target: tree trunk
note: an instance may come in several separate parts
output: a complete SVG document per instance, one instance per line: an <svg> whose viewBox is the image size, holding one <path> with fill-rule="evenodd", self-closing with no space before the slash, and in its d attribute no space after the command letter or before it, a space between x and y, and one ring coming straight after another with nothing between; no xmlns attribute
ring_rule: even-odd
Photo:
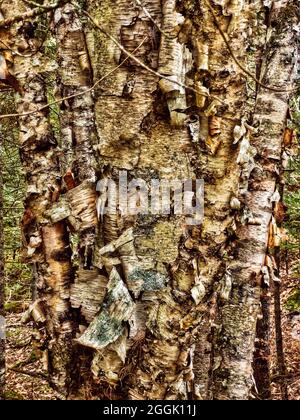
<svg viewBox="0 0 300 420"><path fill-rule="evenodd" d="M282 169L282 156L284 144L284 138L289 113L288 108L290 93L286 92L267 92L261 88L257 96L254 120L254 124L259 128L255 140L255 145L258 149L260 154L259 162L263 170L263 177L254 179L252 188L255 190L256 202L261 204L265 203L264 210L268 208L273 214L270 225L268 249L268 255L266 261L267 271L274 282L275 296L275 317L276 341L278 356L278 365L280 373L283 377L281 383L281 388L283 399L288 399L287 390L284 378L286 374L282 338L280 290L280 279L276 276L280 275L280 240L282 219L279 209L282 204L281 200L284 181L284 177ZM298 54L297 43L292 28L300 15L299 5L286 2L278 2L274 4L270 18L270 25L273 29L266 51L265 67L262 74L262 80L273 86L285 86L286 90L291 90L297 77L298 71ZM266 205L266 199L271 204ZM273 190L274 194L269 196Z"/></svg>
<svg viewBox="0 0 300 420"><path fill-rule="evenodd" d="M130 59L105 82L97 93L96 112L100 143L98 149L102 163L111 166L110 177L115 177L119 168L129 171L129 179L142 177L149 182L151 178L180 179L205 178L206 217L201 227L182 228L185 218L171 217L116 218L113 230L110 225L113 221L104 219L104 232L113 232L118 238L127 227L133 226L135 240L123 250L119 250L125 282L134 300L133 321L142 328L136 344L134 324L126 343L131 350L125 368L116 363L113 382L121 379L129 386L128 398L160 399L179 398L247 398L251 384L251 367L259 293L257 278L265 256L269 217L262 220L263 228L248 225L251 221L242 216L249 213L247 195L251 164L243 161L242 146L233 146L233 131L243 117L248 117L246 82L241 71L229 53L206 2L180 2L168 1L161 7L160 1L148 1L143 4L162 31L162 35L145 12L138 8L127 8L127 2L120 1L112 3L108 1L97 6L96 2L89 2L89 9L98 20L125 48L150 67L164 76L173 78L174 84L150 74L134 60ZM238 59L245 65L247 41L243 35L248 23L246 9L234 11L223 17L222 8L216 8L219 24L228 31L233 49L240 52ZM124 57L118 47L100 31L89 44L90 51L104 51L98 56L93 56L96 79L116 67ZM94 373L103 375L108 360L95 354ZM217 306L216 323L207 324L204 320L210 306ZM194 370L194 357L200 350L203 355L202 363L198 361ZM196 88L197 94L178 86L175 82ZM250 230L257 241L253 244L246 239ZM242 206L240 212L230 208L230 202ZM149 286L153 278L163 278L162 282ZM173 37L180 24L179 42ZM110 373L105 376L111 386ZM114 238L104 238L105 243Z"/></svg>
<svg viewBox="0 0 300 420"><path fill-rule="evenodd" d="M174 80L173 84L148 72L132 57L108 79L97 93L96 114L100 142L98 149L102 165L110 165L110 176L114 178L119 168L129 171L129 178L204 178L206 213L202 227L180 229L184 221L175 217L166 219L148 216L127 220L116 216L112 230L111 220L104 220L104 230L120 237L125 227L134 226L134 241L119 251L125 283L134 299L133 320L144 329L138 348L130 330L126 346L132 349L124 368L116 363L113 382L120 379L129 386L128 398L160 399L182 398L247 399L252 385L252 365L260 291L261 270L264 266L273 206L272 197L277 186L276 163L280 161L282 136L285 125L289 94L276 90L293 87L297 66L291 60L283 63L282 56L293 57L296 45L291 26L296 18L296 8L285 2L278 2L272 13L261 5L246 1L229 4L225 1L212 10L207 1L195 2L165 1L162 8L159 1L143 1L144 9L127 7L127 3L121 0L113 4L109 1L102 3L89 2L89 9L102 28L109 28L110 33L122 46L155 71ZM96 79L111 70L126 57L113 40L97 30L93 39L88 38ZM247 84L241 66L255 68L257 62L247 56L246 50L252 46L270 56L268 60L261 56L255 57L261 64L257 78L265 85L275 86L274 91L258 85L255 95L250 93L255 83L250 79ZM95 354L94 373L103 374L108 363L105 357ZM164 283L149 292L146 282L159 274L163 276ZM236 57L232 57L222 36L225 32ZM196 95L188 89L184 89L177 84L184 84L197 89ZM280 108L269 115L271 101ZM285 23L283 11L291 13L291 20ZM173 37L179 27L178 41Z"/></svg>
<svg viewBox="0 0 300 420"><path fill-rule="evenodd" d="M270 313L270 300L271 298L269 289L267 285L264 285L261 297L261 308L262 310L261 317L258 321L257 326L256 343L254 357L254 376L259 399L263 400L267 400L271 399L271 383L270 364L271 360L270 341L270 330L271 326Z"/></svg>
<svg viewBox="0 0 300 420"><path fill-rule="evenodd" d="M288 105L289 93L282 91L293 87L297 71L297 46L293 26L299 13L299 5L281 0L270 10L270 2L189 0L151 0L137 1L87 0L87 16L81 6L63 5L54 13L53 22L57 44L59 90L62 95L74 96L63 101L60 107L61 150L57 146L46 110L20 118L22 157L28 183L28 192L23 228L28 252L38 264L38 306L44 306L41 322L46 328L45 346L48 350L52 374L59 389L67 396L71 378L72 340L76 333L76 343L90 350L92 361L86 358L84 367L91 370L93 379L81 372L84 389L101 398L159 399L248 399L253 382L252 365L262 276L275 275L271 248L277 246L278 227L272 214L277 201L276 191ZM155 189L155 180L165 180L165 191L181 188L176 180L191 180L188 197L198 178L205 181L205 216L202 224L192 223L190 217L165 210L179 208L174 194L161 206L148 212L144 190ZM20 113L46 103L45 71L40 62L18 56L15 61L15 73L24 86L24 95L17 100ZM79 263L74 282L68 231L79 244ZM112 205L119 194L120 201L116 212L103 213L108 200ZM135 200L146 207L140 215L128 212ZM102 79L92 94L77 95L92 85L92 75L95 81ZM119 192L112 187L112 180L119 186L120 176L130 185ZM15 33L15 47L26 40L22 30ZM9 5L5 0L5 15L9 16ZM161 198L163 188L155 193ZM18 4L14 13L21 12Z"/></svg>
<svg viewBox="0 0 300 420"><path fill-rule="evenodd" d="M14 75L20 83L19 94L16 99L18 113L25 115L19 117L19 139L21 158L27 182L27 195L25 201L25 211L22 222L24 249L24 260L30 263L36 263L37 271L37 298L30 307L27 315L35 320L39 330L39 344L44 353L44 358L48 366L48 371L55 389L64 397L68 395L72 377L72 348L73 326L70 311L70 285L72 278L71 255L66 221L55 221L49 212L58 200L60 195L62 182L58 158L59 150L53 133L47 108L32 114L29 113L47 104L47 87L46 78L49 72L53 71L53 63L40 52L43 40L36 35L37 31L42 22L48 24L47 20L38 19L35 23L23 22L11 27L10 31L2 31L6 46L19 53L14 58ZM26 12L28 8L24 3L17 1L12 2L4 1L0 5L5 18L13 17Z"/></svg>
<svg viewBox="0 0 300 420"><path fill-rule="evenodd" d="M93 96L90 91L83 95L77 96L63 102L60 108L61 142L66 158L62 160L62 171L65 176L70 170L74 178L74 185L79 185L85 181L90 181L95 187L95 162L93 146L97 143L97 134L95 125ZM81 21L73 5L67 4L56 10L54 17L57 44L58 78L58 87L61 93L61 97L76 95L83 91L87 91L91 86L93 76L84 33ZM80 233L79 253L81 266L87 269L91 268L92 248L94 244L96 225L92 226Z"/></svg>

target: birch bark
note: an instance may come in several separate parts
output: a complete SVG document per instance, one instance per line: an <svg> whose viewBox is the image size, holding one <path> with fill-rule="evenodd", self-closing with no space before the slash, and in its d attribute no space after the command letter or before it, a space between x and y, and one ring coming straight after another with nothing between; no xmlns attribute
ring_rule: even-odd
<svg viewBox="0 0 300 420"><path fill-rule="evenodd" d="M21 158L27 182L27 193L25 201L25 211L22 222L24 253L24 261L36 264L37 270L36 298L25 317L32 317L37 324L39 337L39 346L44 352L44 360L53 386L63 398L67 397L72 379L72 348L73 326L70 310L70 284L72 280L71 252L69 242L69 235L65 221L53 222L48 212L58 200L61 192L62 180L60 173L58 146L49 119L49 112L47 108L33 114L29 112L47 104L47 75L54 70L53 64L41 52L41 41L35 31L34 22L21 22L7 29L1 29L1 36L8 53L14 51L11 70L22 86L22 95L18 94L16 98L17 111L21 114L30 114L19 117L19 141ZM26 12L28 8L24 3L17 1L12 2L2 1L1 10L6 19Z"/></svg>
<svg viewBox="0 0 300 420"><path fill-rule="evenodd" d="M252 364L262 277L276 277L276 263L273 257L280 234L273 211L280 200L276 191L281 180L282 141L287 118L289 93L279 90L293 87L298 71L298 47L296 37L300 9L296 2L277 1L270 14L270 2L207 0L144 0L143 5L123 0L87 0L87 11L96 19L97 29L78 6L64 4L55 12L53 20L57 46L59 91L62 95L77 94L105 75L112 72L94 91L94 96L89 94L64 101L60 108L63 159L54 139L46 110L20 118L22 157L28 181L28 195L23 225L27 251L38 264L38 306L44 307L40 321L44 327L52 375L65 396L72 376L72 338L90 354L84 366L93 376L83 375L81 380L92 395L103 398L156 399L248 399L253 383ZM120 171L126 172L128 181L140 179L149 187L153 179L177 180L205 179L205 218L200 226L188 226L185 216L147 213L131 216L121 208L115 213L102 215L101 211L108 198L103 191L96 192L96 180L104 184L113 179L118 184ZM24 95L18 98L18 110L23 112L46 103L45 62L39 53L34 60L17 56L14 63L16 76L22 81ZM74 280L71 261L69 232L79 235L80 263ZM30 52L31 46L19 25L11 35L15 36L14 47ZM5 18L11 15L8 2L4 1ZM76 323L71 315L71 306L75 309ZM132 53L139 61L127 56L125 51Z"/></svg>

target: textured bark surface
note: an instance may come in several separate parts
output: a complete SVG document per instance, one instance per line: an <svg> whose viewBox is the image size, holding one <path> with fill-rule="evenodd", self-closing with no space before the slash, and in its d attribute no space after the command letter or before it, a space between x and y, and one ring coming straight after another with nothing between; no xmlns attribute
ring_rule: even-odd
<svg viewBox="0 0 300 420"><path fill-rule="evenodd" d="M135 325L130 323L129 339L127 343L128 357L124 369L115 372L116 378L129 386L129 398L137 399L208 398L222 398L223 387L228 398L247 398L251 382L251 365L259 293L258 286L252 278L255 271L260 272L266 248L269 219L263 220L262 242L252 268L252 249L241 252L241 261L232 262L239 244L231 242L240 216L229 208L232 198L238 199L247 189L247 179L239 187L241 167L249 178L249 169L242 155L238 164L239 146L232 146L234 129L245 115L247 102L246 81L224 45L221 35L205 2L178 2L166 1L163 6L157 1L146 1L144 5L163 32L159 33L156 27L142 9L128 8L127 2L120 1L112 3L108 1L99 5L90 1L90 9L104 27L130 52L134 51L148 34L147 39L135 55L163 75L197 89L197 95L172 83L157 78L130 60L102 85L97 97L96 112L100 143L97 148L102 162L110 165L110 177L116 176L118 169L127 169L134 178L203 178L206 182L206 216L202 227L184 228L184 219L173 217L164 218L150 217L104 219L104 243L121 235L125 227L134 226L134 240L119 252L126 285L134 297L135 304L132 317L140 329L138 348L134 341ZM245 50L248 44L243 35L248 23L248 9L241 3L246 9L227 11L223 17L221 8L215 9L224 31L228 28L233 49L242 53L237 58L245 63ZM115 44L98 32L88 43L90 51L103 51L99 56L91 54L96 77L101 76L115 67L124 58ZM103 374L103 357L95 361L94 373ZM149 289L155 275L163 280ZM205 98L209 93L220 100ZM230 340L234 341L235 350L233 355ZM242 229L246 233L248 226L247 221ZM245 10L240 19L235 15ZM179 26L179 41L175 37ZM215 314L217 305L221 309ZM209 340L213 340L214 351Z"/></svg>
<svg viewBox="0 0 300 420"><path fill-rule="evenodd" d="M261 317L258 321L257 326L257 333L253 365L255 382L259 399L263 400L267 400L271 398L271 383L270 360L271 356L270 345L270 303L271 297L267 285L265 285L261 296L261 306L262 312Z"/></svg>
<svg viewBox="0 0 300 420"><path fill-rule="evenodd" d="M142 9L137 3L123 0L87 0L87 11L125 50L121 50L114 41L82 15L82 9L69 4L58 7L53 16L58 58L57 79L61 96L76 95L110 72L94 92L64 100L60 107L60 149L53 134L47 110L20 118L22 158L29 186L23 226L27 257L38 266L37 301L31 308L32 315L40 325L49 359L49 369L62 393L67 395L72 375L71 368L73 341L82 349L80 384L97 398L162 399L248 399L253 382L252 364L260 302L261 281L276 280L276 262L273 254L281 238L274 211L280 202L279 187L283 136L287 121L289 94L275 89L266 89L261 84L282 88L292 88L298 69L296 35L292 28L299 18L299 4L279 0L270 12L271 2L187 0L144 0ZM152 179L205 179L205 216L202 225L188 227L185 216L143 214L130 216L120 207L117 214L101 214L108 198L105 192L96 190L96 181L119 180L119 171L127 171L128 182L141 178L150 186ZM46 59L39 54L33 59L16 56L14 65L15 73L25 91L17 100L19 113L46 103ZM15 47L29 53L32 47L20 25L9 33ZM73 279L72 261L76 261L76 243L79 242L79 266ZM5 18L13 15L9 2L3 1ZM257 68L256 82L246 73ZM126 49L151 70L125 54ZM22 11L16 1L16 13Z"/></svg>
<svg viewBox="0 0 300 420"><path fill-rule="evenodd" d="M96 142L97 136L94 114L94 104L91 92L64 101L60 107L61 137L61 143L64 154L62 161L62 170L65 175L69 170L74 176L75 185L79 185L74 196L79 195L82 182L87 180L92 183L95 191L95 163L93 146ZM67 4L55 10L54 19L57 47L58 75L58 81L61 97L72 96L88 89L91 85L93 77L90 60L87 49L82 23L73 5ZM94 244L97 219L94 216L89 225L80 229L80 240L79 247L80 265L87 269L91 268L92 248ZM96 214L95 203L90 199L89 204L92 213Z"/></svg>
<svg viewBox="0 0 300 420"><path fill-rule="evenodd" d="M236 284L236 298L221 311L226 321L229 334L222 331L223 341L226 336L226 344L222 353L224 364L224 370L220 369L215 373L217 389L216 395L217 399L228 398L247 398L251 376L250 372L256 322L255 317L255 306L258 302L254 284L259 280L265 257L269 234L272 236L276 223L272 218L274 202L279 201L276 195L277 183L282 181L278 176L282 151L283 134L286 126L289 94L285 93L274 92L260 87L257 94L253 119L253 126L257 128L251 139L251 143L256 151L256 162L250 175L249 190L245 195L245 203L258 222L252 226L240 227L237 232L238 237L236 258L239 271L235 276ZM291 29L293 24L297 21L299 14L299 8L285 2L278 2L274 7L271 17L270 27L274 28L269 36L269 41L266 46L266 63L260 76L262 80L266 85L291 89L297 75L298 67L297 44L295 36ZM273 244L270 239L268 251L272 253L271 248ZM289 11L289 19L284 18ZM226 379L226 369L229 374Z"/></svg>
<svg viewBox="0 0 300 420"><path fill-rule="evenodd" d="M58 159L58 147L49 120L49 113L47 108L39 112L19 118L20 135L19 139L21 158L25 173L27 185L27 194L25 202L25 213L22 221L24 250L24 260L30 263L36 263L37 273L36 296L38 300L40 309L37 321L39 332L39 344L44 353L44 358L48 365L48 370L57 391L63 395L67 395L71 380L71 364L73 327L69 312L70 284L72 278L71 257L67 227L65 221L53 223L47 213L58 199L60 194L62 181ZM47 104L47 86L46 82L47 72L53 71L53 65L43 54L36 51L41 41L35 37L34 30L25 23L21 23L2 33L7 46L20 53L14 57L14 74L22 85L22 94L16 98L17 109L20 114L28 112ZM11 2L3 1L1 7L3 15L8 18L26 12L26 6L19 1L13 2L13 8ZM34 304L29 311L33 317L36 313ZM30 55L35 51L34 60Z"/></svg>
<svg viewBox="0 0 300 420"><path fill-rule="evenodd" d="M267 198L268 192L275 191L274 195L269 198L273 215L270 226L268 249L268 255L266 262L271 278L274 282L275 294L275 310L279 369L282 375L286 374L284 361L281 326L280 287L278 280L280 262L278 258L280 242L280 227L282 222L278 209L281 203L281 195L284 183L282 168L282 155L284 151L284 137L289 116L288 109L289 94L267 92L261 89L257 97L254 122L259 128L254 140L260 157L260 163L264 171L264 176L260 180L254 179L252 184L253 194L257 203L263 203L262 195ZM299 59L297 39L292 27L299 21L300 12L297 3L279 2L274 5L270 23L273 29L266 52L267 59L263 80L274 86L284 86L288 89L292 88L299 71ZM288 399L286 386L283 379L281 388L283 399Z"/></svg>
<svg viewBox="0 0 300 420"><path fill-rule="evenodd" d="M60 118L61 124L61 139L62 147L65 153L63 161L63 169L64 173L71 168L74 173L76 183L80 183L87 180L95 182L95 169L93 147L96 139L96 135L93 110L93 99L91 93L90 93L64 101L61 106ZM93 77L86 45L85 37L81 21L73 5L68 4L56 10L54 14L54 21L57 46L58 86L62 98L86 90L90 87Z"/></svg>
<svg viewBox="0 0 300 420"><path fill-rule="evenodd" d="M260 279L265 260L276 187L276 159L280 160L282 135L286 122L288 95L259 88L256 97L251 91L253 80L246 81L244 73L228 51L207 2L185 2L165 1L162 8L159 1L147 1L143 3L153 20L141 8L131 9L121 0L112 4L108 1L101 3L89 2L89 9L98 20L130 52L134 51L145 36L149 37L135 54L138 58L163 75L197 89L196 95L167 81L158 79L130 60L102 85L97 95L96 112L100 143L97 148L102 162L110 166L110 177L116 176L116 169L127 169L132 177L161 178L203 177L206 183L206 216L201 228L182 229L182 220L145 217L130 220L120 217L104 220L104 243L114 240L129 226L134 227L134 239L129 247L119 250L125 282L130 292L134 294L135 308L132 315L135 320L143 314L139 324L144 326L143 341L139 343L138 357L134 353L135 345L127 339L128 356L124 368L131 370L127 378L117 365L114 373L129 386L129 398L184 398L247 399L252 385L252 365L257 318L260 300ZM274 43L275 30L271 26L284 27L276 7L269 22L265 17L264 4L241 1L232 3L224 1L214 8L220 27L227 37L239 63L252 69L261 61L259 79L270 86L292 86L296 73L295 62L286 63L279 57L294 57L295 40L289 26L279 33L290 39ZM124 58L113 42L97 31L88 43L96 76L101 76L113 68ZM164 278L164 282L149 292L144 285L150 280L149 269ZM97 358L94 373L102 373L103 358ZM257 57L248 59L246 49L257 48ZM287 11L291 5L279 1L278 8ZM200 93L215 95L208 99ZM273 101L274 112L270 114L270 105ZM159 33L153 19L163 32ZM254 42L249 42L253 32ZM270 56L262 57L261 52Z"/></svg>

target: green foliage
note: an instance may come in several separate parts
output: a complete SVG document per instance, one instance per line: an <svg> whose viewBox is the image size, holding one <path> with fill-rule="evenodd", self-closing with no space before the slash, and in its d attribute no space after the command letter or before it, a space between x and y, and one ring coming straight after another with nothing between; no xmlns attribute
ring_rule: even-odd
<svg viewBox="0 0 300 420"><path fill-rule="evenodd" d="M287 300L286 305L286 309L292 312L297 311L295 312L300 312L300 289L297 288L297 289L292 292Z"/></svg>
<svg viewBox="0 0 300 420"><path fill-rule="evenodd" d="M5 398L3 399L8 400L24 400L24 397L19 393L13 390L7 390L4 395Z"/></svg>

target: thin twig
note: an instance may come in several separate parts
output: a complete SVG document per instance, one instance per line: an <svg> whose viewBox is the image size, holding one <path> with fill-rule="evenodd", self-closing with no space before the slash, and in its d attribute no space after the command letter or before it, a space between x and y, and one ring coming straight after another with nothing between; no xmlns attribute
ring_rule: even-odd
<svg viewBox="0 0 300 420"><path fill-rule="evenodd" d="M27 371L14 367L8 367L7 369L10 371L21 374L30 376L36 378L46 380L48 383L49 381L49 377L46 375L42 373Z"/></svg>
<svg viewBox="0 0 300 420"><path fill-rule="evenodd" d="M9 18L0 20L0 28L7 27L11 26L13 24L27 19L32 18L47 12L54 10L59 7L62 3L65 3L65 0L61 0L59 1L53 5L45 6L43 8L39 6L39 7L22 14Z"/></svg>
<svg viewBox="0 0 300 420"><path fill-rule="evenodd" d="M47 5L41 4L37 2L30 0L21 0L25 3L31 6L43 9L48 10L49 6L50 6L52 5ZM53 4L52 6L54 6Z"/></svg>
<svg viewBox="0 0 300 420"><path fill-rule="evenodd" d="M92 92L98 85L112 74L121 67L124 63L128 61L130 57L126 57L120 64L106 74L101 78L96 81L93 85L93 86L81 92L64 97L51 102L35 110L23 113L7 114L0 115L0 120L5 118L22 117L28 116L33 114L38 113L54 105L62 103L64 101L78 97L79 97L88 93ZM138 50L144 43L148 37L147 37L143 39L143 40L139 45L134 51L135 52L139 51Z"/></svg>
<svg viewBox="0 0 300 420"><path fill-rule="evenodd" d="M106 36L125 54L139 65L152 74L161 79L164 79L180 87L191 91L197 94L214 99L223 104L225 103L219 97L202 92L196 89L186 85L178 81L174 80L170 77L163 75L152 69L140 60L132 53L123 47L116 38L115 38L103 28L100 25L97 20L95 20L88 12L84 11L83 12L90 20L96 28L97 28Z"/></svg>
<svg viewBox="0 0 300 420"><path fill-rule="evenodd" d="M227 36L222 29L219 22L216 14L213 8L208 0L204 0L204 1L208 7L214 19L215 24L221 35L225 43L230 54L235 62L238 66L243 72L245 74L251 78L261 87L268 90L276 92L285 93L291 93L299 91L299 87L295 88L287 89L279 88L267 85L258 80L256 76L246 69L236 56L227 38Z"/></svg>
<svg viewBox="0 0 300 420"><path fill-rule="evenodd" d="M134 1L143 11L146 15L152 22L154 25L158 30L161 33L167 38L173 38L168 34L160 27L156 21L152 16L148 10L146 8L141 2L140 0L134 0ZM176 38L175 36L174 39Z"/></svg>

